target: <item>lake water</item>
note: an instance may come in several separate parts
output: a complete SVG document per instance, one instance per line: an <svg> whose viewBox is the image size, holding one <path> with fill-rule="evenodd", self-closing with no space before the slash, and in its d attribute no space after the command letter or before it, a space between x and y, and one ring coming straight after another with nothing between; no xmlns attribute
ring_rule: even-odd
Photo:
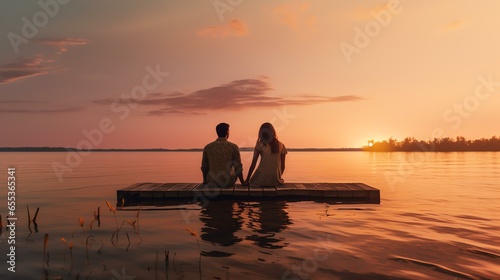
<svg viewBox="0 0 500 280"><path fill-rule="evenodd" d="M363 182L381 190L381 205L328 204L312 202L243 202L239 203L212 201L205 208L195 204L180 206L131 208L116 211L116 217L106 204L116 205L116 190L138 182L200 182L201 152L95 152L85 156L81 162L59 180L51 167L53 162L65 162L66 153L0 153L0 211L3 227L0 243L0 279L201 279L327 279L500 279L500 153L379 153L357 152L292 152L288 154L284 179L289 182ZM9 237L11 231L6 230L8 167L16 167L16 196L15 273L8 271ZM27 205L32 219L38 206L37 230L28 227ZM251 152L242 152L245 175L251 159ZM89 226L99 206L102 224ZM115 232L122 224L117 241Z"/></svg>

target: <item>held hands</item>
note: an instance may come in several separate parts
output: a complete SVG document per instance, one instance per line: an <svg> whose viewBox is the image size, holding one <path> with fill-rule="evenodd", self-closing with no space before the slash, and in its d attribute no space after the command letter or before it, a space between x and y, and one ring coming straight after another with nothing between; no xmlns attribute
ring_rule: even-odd
<svg viewBox="0 0 500 280"><path fill-rule="evenodd" d="M243 180L245 181L241 181L242 186L248 186L249 184L248 180Z"/></svg>

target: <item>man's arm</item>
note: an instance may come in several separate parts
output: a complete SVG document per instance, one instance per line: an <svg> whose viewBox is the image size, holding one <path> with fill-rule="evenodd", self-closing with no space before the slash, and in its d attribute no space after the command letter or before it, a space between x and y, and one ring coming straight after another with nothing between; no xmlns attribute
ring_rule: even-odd
<svg viewBox="0 0 500 280"><path fill-rule="evenodd" d="M203 183L206 184L207 182L207 176L209 168L209 165L208 158L207 154L205 150L203 150L202 161L201 169L203 177Z"/></svg>
<svg viewBox="0 0 500 280"><path fill-rule="evenodd" d="M236 147L233 160L234 167L236 176L237 176L240 181L241 185L245 185L245 182L243 178L243 171L239 149L240 148Z"/></svg>

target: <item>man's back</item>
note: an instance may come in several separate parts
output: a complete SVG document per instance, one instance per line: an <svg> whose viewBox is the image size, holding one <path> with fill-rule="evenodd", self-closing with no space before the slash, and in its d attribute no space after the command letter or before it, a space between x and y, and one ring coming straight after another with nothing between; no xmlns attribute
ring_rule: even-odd
<svg viewBox="0 0 500 280"><path fill-rule="evenodd" d="M207 175L204 179L204 183L211 183L223 187L231 185L236 181L236 175L241 173L242 168L240 155L238 146L235 144L230 142L225 138L220 137L216 140L206 145L203 152L202 165L202 172Z"/></svg>

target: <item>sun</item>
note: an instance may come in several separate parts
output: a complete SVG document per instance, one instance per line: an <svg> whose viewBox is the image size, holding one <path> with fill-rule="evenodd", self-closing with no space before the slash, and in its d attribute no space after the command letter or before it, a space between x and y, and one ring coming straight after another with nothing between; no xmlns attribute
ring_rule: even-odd
<svg viewBox="0 0 500 280"><path fill-rule="evenodd" d="M374 146L373 145L373 142L369 142L368 145L370 147Z"/></svg>

